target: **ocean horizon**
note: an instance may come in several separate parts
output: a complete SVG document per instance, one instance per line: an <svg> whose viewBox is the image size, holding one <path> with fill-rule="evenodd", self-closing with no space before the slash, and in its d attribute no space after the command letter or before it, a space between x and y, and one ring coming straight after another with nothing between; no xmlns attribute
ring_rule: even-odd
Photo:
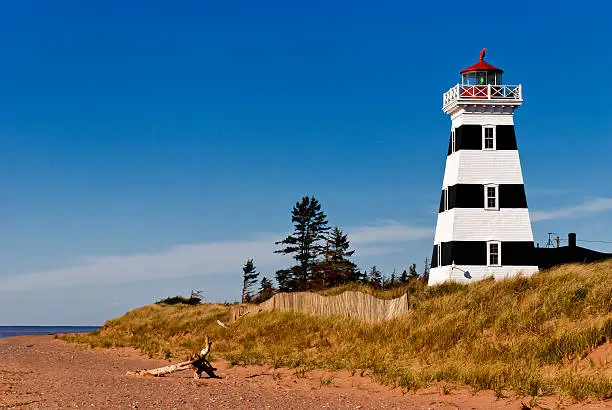
<svg viewBox="0 0 612 410"><path fill-rule="evenodd" d="M69 333L88 333L100 328L100 326L0 326L0 338L7 338L16 336L39 335L47 335Z"/></svg>

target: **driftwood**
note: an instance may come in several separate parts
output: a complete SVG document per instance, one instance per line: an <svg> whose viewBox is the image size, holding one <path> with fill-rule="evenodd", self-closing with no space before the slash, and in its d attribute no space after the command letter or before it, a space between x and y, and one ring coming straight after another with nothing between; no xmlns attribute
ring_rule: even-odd
<svg viewBox="0 0 612 410"><path fill-rule="evenodd" d="M133 372L127 372L127 375L144 376L149 375L159 377L175 372L189 369L193 369L194 373L194 379L199 379L204 371L210 378L219 378L214 372L215 369L206 358L210 351L212 343L206 335L206 345L199 354L194 355L190 360L173 365L147 370L141 370Z"/></svg>

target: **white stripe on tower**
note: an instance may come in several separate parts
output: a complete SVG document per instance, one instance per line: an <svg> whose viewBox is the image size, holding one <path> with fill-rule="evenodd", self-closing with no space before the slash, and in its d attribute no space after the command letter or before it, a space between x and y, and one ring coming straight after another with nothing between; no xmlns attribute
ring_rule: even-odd
<svg viewBox="0 0 612 410"><path fill-rule="evenodd" d="M531 225L529 219L529 212L527 208L508 208L497 211L491 211L483 209L467 208L456 208L438 214L438 221L435 232L434 243L458 241L533 241Z"/></svg>
<svg viewBox="0 0 612 410"><path fill-rule="evenodd" d="M443 188L453 185L460 184L488 184L494 182L500 184L523 184L523 180L519 157L518 150L501 150L491 151L461 150L447 156L446 166L443 183Z"/></svg>
<svg viewBox="0 0 612 410"><path fill-rule="evenodd" d="M463 125L480 125L484 124L497 125L514 125L513 114L514 109L510 107L495 107L492 109L489 107L474 107L473 111L466 113L457 113L451 116L452 124L452 128L458 128Z"/></svg>

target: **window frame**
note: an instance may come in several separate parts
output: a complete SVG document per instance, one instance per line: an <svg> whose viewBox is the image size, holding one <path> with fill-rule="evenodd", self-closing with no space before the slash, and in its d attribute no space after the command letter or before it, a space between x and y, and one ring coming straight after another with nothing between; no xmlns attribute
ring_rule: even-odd
<svg viewBox="0 0 612 410"><path fill-rule="evenodd" d="M487 266L501 266L502 244L500 241L487 241ZM497 245L497 252L492 254L491 249L491 245ZM493 255L497 255L497 263L492 263L491 260L491 256Z"/></svg>
<svg viewBox="0 0 612 410"><path fill-rule="evenodd" d="M455 128L452 128L451 133L451 153L455 153L456 151L456 135Z"/></svg>
<svg viewBox="0 0 612 410"><path fill-rule="evenodd" d="M497 184L485 184L484 187L484 209L486 210L497 211L500 209L499 206L499 185ZM490 205L489 207L489 197L488 192L489 188L494 188L495 190L495 206L491 207Z"/></svg>
<svg viewBox="0 0 612 410"><path fill-rule="evenodd" d="M442 254L442 243L439 243L437 249L437 258L438 258L437 262L437 266L440 267L442 266L441 260Z"/></svg>
<svg viewBox="0 0 612 410"><path fill-rule="evenodd" d="M445 211L449 210L449 196L448 187L443 189L443 211Z"/></svg>
<svg viewBox="0 0 612 410"><path fill-rule="evenodd" d="M491 151L495 151L496 149L496 126L492 125L486 125L482 126L482 150ZM492 140L493 144L492 148L487 148L486 145L486 130L491 128L492 132Z"/></svg>

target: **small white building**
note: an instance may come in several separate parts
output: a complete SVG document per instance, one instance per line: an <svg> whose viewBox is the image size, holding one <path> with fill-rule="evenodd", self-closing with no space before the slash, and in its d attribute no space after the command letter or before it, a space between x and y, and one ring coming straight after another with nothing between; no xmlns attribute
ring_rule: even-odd
<svg viewBox="0 0 612 410"><path fill-rule="evenodd" d="M443 95L443 111L451 116L452 123L436 229L429 281L429 286L449 280L467 282L491 276L500 278L519 273L530 275L538 270L534 255L534 245L515 133L513 114L522 102L522 85L505 85L502 80L503 71L484 61L486 48L480 54L480 61L461 71L461 84L457 84Z"/></svg>

